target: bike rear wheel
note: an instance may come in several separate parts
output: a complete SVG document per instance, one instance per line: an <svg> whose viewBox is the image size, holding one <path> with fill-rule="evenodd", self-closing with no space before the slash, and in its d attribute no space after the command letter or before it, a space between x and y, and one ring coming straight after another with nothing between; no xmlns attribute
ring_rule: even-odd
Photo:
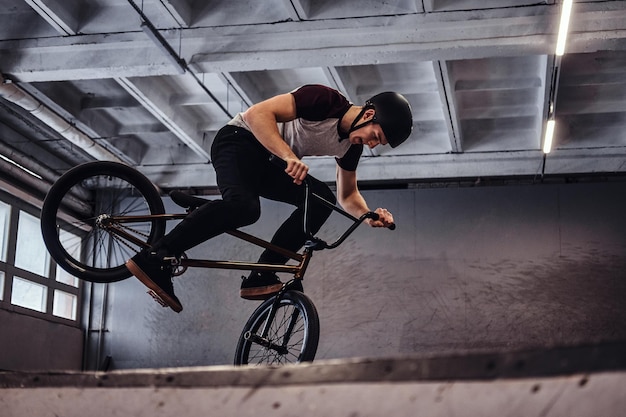
<svg viewBox="0 0 626 417"><path fill-rule="evenodd" d="M313 361L317 350L320 329L318 313L311 299L299 291L286 291L277 302L275 296L262 303L253 313L246 323L238 342L235 358L234 365L275 365ZM275 308L272 312L272 307L276 302Z"/></svg>
<svg viewBox="0 0 626 417"><path fill-rule="evenodd" d="M41 225L44 241L49 252L58 265L69 273L81 279L94 282L115 282L132 276L125 265L125 261L164 235L165 231L165 219L156 219L119 223L113 219L117 216L138 216L163 214L165 210L158 190L144 175L127 165L106 161L97 161L80 165L63 174L51 187L43 203L41 215ZM111 232L113 227L128 233L133 239L123 239Z"/></svg>

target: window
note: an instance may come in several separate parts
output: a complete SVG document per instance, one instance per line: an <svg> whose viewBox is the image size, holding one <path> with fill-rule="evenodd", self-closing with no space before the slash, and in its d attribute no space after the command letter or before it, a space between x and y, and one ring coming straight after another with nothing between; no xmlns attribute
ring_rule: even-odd
<svg viewBox="0 0 626 417"><path fill-rule="evenodd" d="M0 219L2 230L0 234L0 308L11 310L53 321L66 323L78 326L80 299L80 281L57 266L50 257L42 238L38 212L25 203L1 192L0 194ZM63 238L80 242L80 236L61 230ZM77 251L74 255L80 256L80 245L76 245Z"/></svg>
<svg viewBox="0 0 626 417"><path fill-rule="evenodd" d="M80 259L81 252L80 237L74 234L61 230L60 232L61 240L69 243L66 247L75 249L70 250L70 255L74 256L76 259ZM56 268L56 272L55 276L57 281L74 287L78 287L79 280L75 277L71 275L57 265Z"/></svg>
<svg viewBox="0 0 626 417"><path fill-rule="evenodd" d="M10 213L11 209L10 205L0 201L0 227L3 229L0 232L0 261L6 262L7 254L9 225Z"/></svg>
<svg viewBox="0 0 626 417"><path fill-rule="evenodd" d="M53 315L60 317L66 318L72 320L76 320L77 300L77 296L57 289L54 290L53 307Z"/></svg>
<svg viewBox="0 0 626 417"><path fill-rule="evenodd" d="M12 304L41 312L46 312L47 287L16 276L13 278L13 282L11 300Z"/></svg>
<svg viewBox="0 0 626 417"><path fill-rule="evenodd" d="M39 275L47 277L49 274L49 256L41 234L39 219L23 211L19 212L18 232L16 245L15 266L33 273Z"/></svg>

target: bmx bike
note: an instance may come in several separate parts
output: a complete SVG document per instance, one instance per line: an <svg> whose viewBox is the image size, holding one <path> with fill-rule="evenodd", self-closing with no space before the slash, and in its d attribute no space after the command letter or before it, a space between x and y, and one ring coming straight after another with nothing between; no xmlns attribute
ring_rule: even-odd
<svg viewBox="0 0 626 417"><path fill-rule="evenodd" d="M187 211L183 213L166 214L160 190L146 177L132 167L117 162L95 161L74 167L61 176L50 188L42 206L41 225L44 242L51 256L61 268L82 280L100 283L110 283L126 279L132 276L124 263L141 250L148 248L165 234L167 221L181 220L197 207L210 201L178 191L170 192L170 198ZM262 302L248 319L239 338L234 359L235 365L296 363L314 360L317 349L320 329L318 314L314 302L302 292L302 281L313 253L319 250L337 248L366 218L377 219L379 215L370 211L357 219L334 204L313 193L305 179L306 192L304 228L309 238L301 252L292 252L240 230L231 230L226 232L236 238L279 253L289 258L292 264L281 265L229 260L190 259L184 254L179 258L172 259L174 276L180 276L190 267L266 271L293 274L293 278L285 283L279 293ZM333 243L328 243L309 233L306 219L311 200L316 200L353 221Z"/></svg>

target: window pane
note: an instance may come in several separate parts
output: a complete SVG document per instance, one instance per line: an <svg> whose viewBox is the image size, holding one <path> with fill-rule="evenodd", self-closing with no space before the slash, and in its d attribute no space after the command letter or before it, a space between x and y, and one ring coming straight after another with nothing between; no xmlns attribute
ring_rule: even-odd
<svg viewBox="0 0 626 417"><path fill-rule="evenodd" d="M4 271L0 271L0 300L3 300L4 298L4 289L5 275Z"/></svg>
<svg viewBox="0 0 626 417"><path fill-rule="evenodd" d="M76 312L77 298L76 296L59 290L54 290L53 311L53 315L73 320L77 319L76 318Z"/></svg>
<svg viewBox="0 0 626 417"><path fill-rule="evenodd" d="M45 312L46 310L47 287L18 277L14 277L11 295L11 303L20 306L41 312Z"/></svg>
<svg viewBox="0 0 626 417"><path fill-rule="evenodd" d="M64 242L64 247L68 249L69 254L76 259L80 259L81 251L81 241L80 237L67 231L61 230L60 233L60 240ZM67 272L58 266L56 268L56 280L65 284L73 286L78 288L78 279Z"/></svg>
<svg viewBox="0 0 626 417"><path fill-rule="evenodd" d="M7 245L9 228L10 214L11 206L3 202L0 202L0 227L3 229L0 232L0 261L6 262L7 251L8 243Z"/></svg>
<svg viewBox="0 0 626 417"><path fill-rule="evenodd" d="M48 274L49 256L41 235L39 219L27 213L20 211L18 225L18 232L16 246L16 251L15 266L47 278Z"/></svg>

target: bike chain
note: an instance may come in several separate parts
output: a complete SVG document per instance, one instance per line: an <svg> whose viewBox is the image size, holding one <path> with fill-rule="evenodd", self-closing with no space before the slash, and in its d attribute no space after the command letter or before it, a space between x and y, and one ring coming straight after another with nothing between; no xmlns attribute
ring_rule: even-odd
<svg viewBox="0 0 626 417"><path fill-rule="evenodd" d="M131 227L120 225L119 224L115 227L118 227L127 231L129 231L143 237L147 240L148 236L148 235L144 233L134 229ZM123 239L117 235L116 234L112 234L113 238L125 246L132 251L137 250L133 247Z"/></svg>
<svg viewBox="0 0 626 417"><path fill-rule="evenodd" d="M176 277L182 275L187 269L187 267L182 267L179 265L180 261L179 259L175 259L172 263L172 277ZM147 240L148 234L142 232L134 229L131 227L120 225L119 224L115 227L119 227L143 237ZM125 246L131 251L137 250L116 234L112 234L113 238ZM187 258L187 256L184 252L181 256L181 258Z"/></svg>

